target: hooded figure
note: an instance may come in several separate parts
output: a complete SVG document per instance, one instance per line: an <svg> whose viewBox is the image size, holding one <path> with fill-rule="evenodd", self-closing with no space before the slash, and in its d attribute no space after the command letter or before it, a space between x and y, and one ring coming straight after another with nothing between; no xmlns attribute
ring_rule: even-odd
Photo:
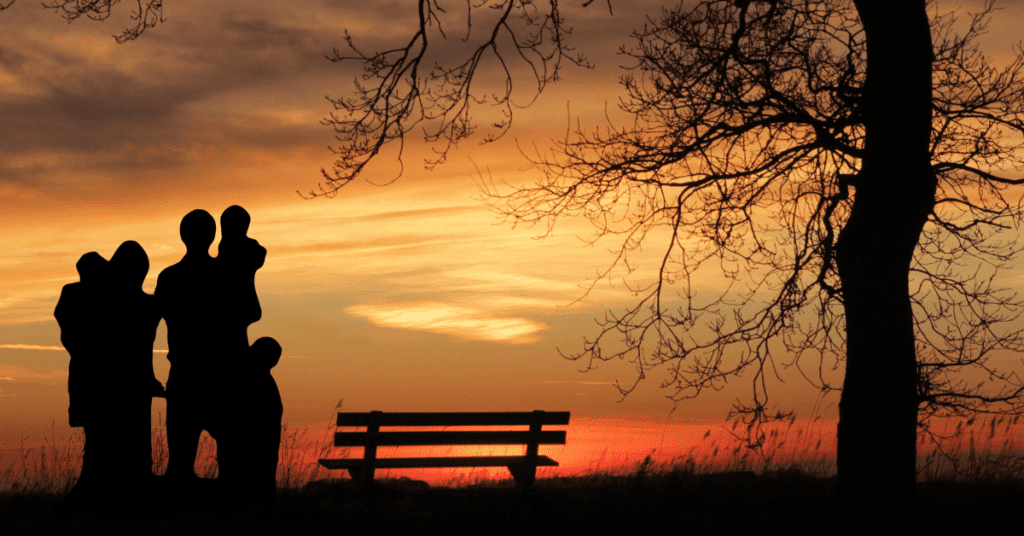
<svg viewBox="0 0 1024 536"><path fill-rule="evenodd" d="M111 349L105 369L106 381L111 387L115 409L111 412L118 416L120 422L115 424L120 428L117 439L123 444L119 449L123 464L131 477L152 477L151 434L151 409L152 397L164 397L164 389L154 375L153 360L153 347L160 318L155 296L143 292L142 285L149 271L149 260L143 248L135 241L125 241L115 252L110 261L111 287L110 318L115 321L110 327L113 332Z"/></svg>
<svg viewBox="0 0 1024 536"><path fill-rule="evenodd" d="M148 258L139 243L128 241L121 244L108 263L95 253L85 254L77 265L81 281L64 287L54 314L61 328L61 339L71 356L69 367L70 425L84 427L85 443L82 472L69 498L77 502L93 502L111 505L137 498L139 487L148 483L152 476L151 437L151 402L153 396L162 396L163 390L153 373L152 352L159 316L154 297L145 293L141 287L149 268Z"/></svg>

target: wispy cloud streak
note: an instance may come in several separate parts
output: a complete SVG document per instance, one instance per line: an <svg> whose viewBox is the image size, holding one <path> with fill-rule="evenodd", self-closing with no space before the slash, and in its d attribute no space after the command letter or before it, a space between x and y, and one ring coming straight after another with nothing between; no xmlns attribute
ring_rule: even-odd
<svg viewBox="0 0 1024 536"><path fill-rule="evenodd" d="M443 334L465 339L499 342L515 344L535 342L538 338L538 333L548 328L546 324L525 318L517 317L500 317L488 314L480 309L438 302L408 302L404 303L367 304L350 306L344 310L348 314L364 318L379 326L429 332Z"/></svg>
<svg viewBox="0 0 1024 536"><path fill-rule="evenodd" d="M541 380L540 383L545 384L561 384L584 385L596 386L599 385L614 385L614 382L602 381L582 381L560 380Z"/></svg>
<svg viewBox="0 0 1024 536"><path fill-rule="evenodd" d="M65 351L64 346L50 346L44 345L24 344L15 343L11 344L0 344L0 349L25 350L59 351ZM154 349L153 353L168 353L168 350L164 349Z"/></svg>

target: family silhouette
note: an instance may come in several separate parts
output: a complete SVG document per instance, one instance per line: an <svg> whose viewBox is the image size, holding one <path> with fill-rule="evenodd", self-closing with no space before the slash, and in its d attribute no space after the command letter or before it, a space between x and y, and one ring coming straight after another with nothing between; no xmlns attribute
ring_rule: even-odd
<svg viewBox="0 0 1024 536"><path fill-rule="evenodd" d="M141 289L149 269L148 255L136 241L123 242L108 261L94 251L83 255L76 265L80 281L64 286L54 314L61 331L61 341L71 356L68 381L70 426L85 428L85 444L81 476L65 501L73 507L121 498L122 507L145 498L138 490L155 489L157 478L152 474L151 407L153 396L167 398L168 464L165 479L174 492L186 495L199 480L194 469L200 436L204 429L216 440L219 475L216 481L225 505L265 506L274 500L283 405L271 371L283 352L276 340L265 336L250 346L246 330L263 316L253 279L265 262L266 250L247 234L251 216L240 206L231 206L221 215L221 237L217 258L208 254L216 233L216 220L205 210L190 211L181 221L180 234L187 251L181 260L160 273L153 296ZM165 390L153 373L153 346L161 317L166 322L170 370Z"/></svg>

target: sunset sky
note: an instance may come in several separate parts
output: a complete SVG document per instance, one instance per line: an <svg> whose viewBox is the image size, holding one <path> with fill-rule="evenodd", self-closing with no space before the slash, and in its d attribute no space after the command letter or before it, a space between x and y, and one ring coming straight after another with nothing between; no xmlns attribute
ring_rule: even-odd
<svg viewBox="0 0 1024 536"><path fill-rule="evenodd" d="M478 169L497 182L528 183L534 176L516 146L546 148L564 133L569 119L597 126L607 114L616 121L622 46L633 44L628 33L659 13L661 1L613 2L614 17L600 1L583 10L578 0L561 8L573 32L571 43L597 66L593 71L571 67L527 109L517 110L512 130L501 141L481 147L478 136L460 144L443 165L426 172L421 164L429 148L421 143L407 143L403 177L386 187L360 180L345 187L336 198L305 200L295 192L317 189L321 168L332 165L333 130L319 123L332 109L325 97L349 96L359 66L325 60L347 32L367 52L399 43L415 25L414 1L292 0L165 1L165 22L128 44L118 45L111 36L129 25L127 1L109 20L68 23L36 2L21 0L0 15L0 226L4 232L0 274L0 444L67 433L67 360L52 313L62 286L77 280L75 264L81 254L93 250L108 258L124 239L140 242L152 262L144 288L152 293L158 273L184 255L177 228L183 214L201 207L217 217L230 204L243 205L253 216L249 234L267 248L267 259L256 280L264 317L249 329L250 340L271 335L281 342L285 355L274 372L284 400L286 422L301 425L329 422L339 400L346 411L474 411L567 410L582 418L681 423L721 421L734 399L749 392L745 381L673 409L656 371L622 403L612 383L636 378L631 364L617 361L580 374L585 363L566 361L557 351L577 352L606 311L634 303L618 272L579 301L590 278L609 264L614 243L585 244L592 233L585 222L566 219L544 240L535 239L543 228L510 228L481 202ZM823 399L795 373L774 391L782 407L796 408L800 417L834 416L837 394ZM983 45L997 62L1024 31L1024 2L1003 1ZM367 181L388 182L399 169L389 154L365 173ZM154 355L158 379L165 381L169 364L160 352ZM981 1L941 2L940 9L976 6ZM696 288L713 292L718 282L709 277ZM154 347L167 350L163 324ZM1024 269L1007 275L1020 284Z"/></svg>

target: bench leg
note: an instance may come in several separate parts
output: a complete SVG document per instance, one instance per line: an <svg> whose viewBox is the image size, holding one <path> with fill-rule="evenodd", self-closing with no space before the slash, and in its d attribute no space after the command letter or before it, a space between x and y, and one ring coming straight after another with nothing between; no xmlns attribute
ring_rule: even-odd
<svg viewBox="0 0 1024 536"><path fill-rule="evenodd" d="M357 467L351 467L346 469L349 472L350 476L357 484L362 489L367 489L374 478L374 474L375 472L373 468Z"/></svg>
<svg viewBox="0 0 1024 536"><path fill-rule="evenodd" d="M536 476L536 466L530 465L515 465L513 466L507 466L507 467L516 483L517 488L522 489L532 487L535 482Z"/></svg>

